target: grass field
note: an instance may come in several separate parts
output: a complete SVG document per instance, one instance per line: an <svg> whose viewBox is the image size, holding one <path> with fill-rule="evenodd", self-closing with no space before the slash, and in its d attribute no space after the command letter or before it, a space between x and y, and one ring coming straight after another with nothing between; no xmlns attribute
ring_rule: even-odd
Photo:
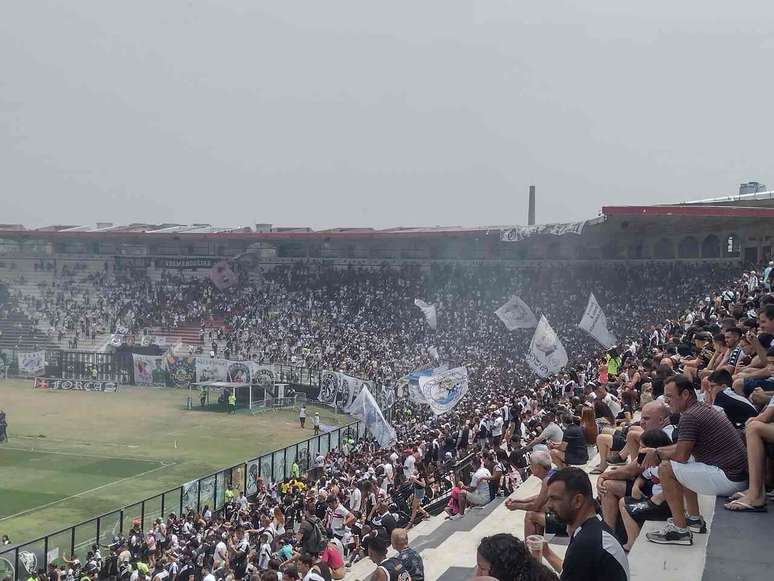
<svg viewBox="0 0 774 581"><path fill-rule="evenodd" d="M214 412L189 411L185 409L187 393L183 390L126 387L115 393L76 392L33 390L30 381L0 380L0 408L7 411L9 441L0 445L0 534L8 534L14 542L25 541L162 492L193 479L312 436L312 429L300 430L295 410L228 415ZM350 418L320 407L321 421L330 425L347 423Z"/></svg>

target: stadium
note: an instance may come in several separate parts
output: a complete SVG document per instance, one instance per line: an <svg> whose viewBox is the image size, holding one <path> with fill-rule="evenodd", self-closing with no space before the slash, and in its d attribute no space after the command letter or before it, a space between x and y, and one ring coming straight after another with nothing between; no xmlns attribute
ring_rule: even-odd
<svg viewBox="0 0 774 581"><path fill-rule="evenodd" d="M718 361L703 354L728 356L722 333L712 349L682 336L736 328L756 329L758 309L769 304L774 198L768 191L666 205L602 207L597 216L572 224L535 224L535 191L531 190L528 226L360 228L223 227L203 224L0 225L0 348L3 357L2 404L7 437L0 444L0 532L10 539L0 550L1 575L22 580L49 566L81 570L92 579L128 576L138 565L175 577L182 567L216 570L218 561L196 565L182 523L187 517L205 532L236 534L230 523L249 523L258 546L264 530L272 530L272 556L290 542L278 529L304 519L286 508L305 502L290 480L337 498L353 513L370 512L352 523L364 538L381 513L380 487L395 502L399 525L429 513L410 530L411 545L423 556L425 579L469 579L476 565L476 547L496 533L545 535L545 570L567 550L567 539L527 523L540 487L540 458L580 465L597 487L603 433L637 422L661 370L653 361L682 357L678 370L702 381ZM740 515L724 509L725 499L700 492L697 502L710 533L692 534L689 548L646 541L663 523L646 519L635 539L618 511L627 494L597 493L601 514L627 548L629 578L722 579L732 569L763 579L767 565L749 558L742 568L728 552L729 537L748 548L773 522L764 514ZM591 453L580 463L529 446L535 418L550 415L570 434L574 411ZM442 510L483 471L500 475L484 508L448 523ZM544 318L566 357L554 368L547 358L544 373L526 361ZM603 312L610 343L577 326L591 294ZM346 579L364 578L374 566L345 543L341 570ZM765 417L771 387L740 395L757 419ZM504 318L494 313L517 294L534 322L522 325L524 310ZM626 403L607 425L594 397ZM246 575L231 539L232 563L217 575ZM321 519L341 539L323 501ZM609 368L613 346L627 368ZM174 534L179 547L159 546ZM255 555L255 575L266 565Z"/></svg>

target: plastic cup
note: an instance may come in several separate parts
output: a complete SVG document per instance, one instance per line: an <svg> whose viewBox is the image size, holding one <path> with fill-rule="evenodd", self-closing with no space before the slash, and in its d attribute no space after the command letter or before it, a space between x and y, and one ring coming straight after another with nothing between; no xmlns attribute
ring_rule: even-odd
<svg viewBox="0 0 774 581"><path fill-rule="evenodd" d="M526 542L529 551L533 558L539 561L543 560L542 559L543 547L545 540L542 535L531 535L527 537Z"/></svg>

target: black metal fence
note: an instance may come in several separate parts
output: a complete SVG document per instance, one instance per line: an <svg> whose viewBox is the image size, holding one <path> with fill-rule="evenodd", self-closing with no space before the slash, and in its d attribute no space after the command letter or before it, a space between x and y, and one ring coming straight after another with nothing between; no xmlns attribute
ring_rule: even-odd
<svg viewBox="0 0 774 581"><path fill-rule="evenodd" d="M39 569L64 557L71 559L74 555L83 563L93 544L109 545L115 537L129 531L135 519L139 519L143 530L148 530L155 519L173 512L179 515L189 510L203 511L206 506L214 512L223 508L226 502L226 488L231 484L250 495L255 489L257 477L276 482L288 477L294 462L298 462L301 471L307 471L314 457L340 448L345 439L356 440L365 434L365 427L358 421L331 431L259 456L186 483L155 496L131 504L25 543L6 548L0 545L0 579L8 577L14 580L23 581Z"/></svg>

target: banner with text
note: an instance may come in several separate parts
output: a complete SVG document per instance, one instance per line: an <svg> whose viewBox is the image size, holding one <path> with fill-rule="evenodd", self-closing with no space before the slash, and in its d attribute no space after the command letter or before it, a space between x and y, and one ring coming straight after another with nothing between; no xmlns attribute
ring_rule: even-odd
<svg viewBox="0 0 774 581"><path fill-rule="evenodd" d="M17 359L19 374L25 376L33 376L43 374L45 371L45 351L37 351L33 352L21 352L17 353Z"/></svg>
<svg viewBox="0 0 774 581"><path fill-rule="evenodd" d="M568 234L581 235L586 225L587 221L580 221L582 222L547 224L528 226L519 226L507 229L501 230L501 241L510 242L517 242L536 235L545 234L549 235L560 236Z"/></svg>
<svg viewBox="0 0 774 581"><path fill-rule="evenodd" d="M33 384L34 389L62 390L67 391L118 392L118 383L111 381L89 380L35 377Z"/></svg>

